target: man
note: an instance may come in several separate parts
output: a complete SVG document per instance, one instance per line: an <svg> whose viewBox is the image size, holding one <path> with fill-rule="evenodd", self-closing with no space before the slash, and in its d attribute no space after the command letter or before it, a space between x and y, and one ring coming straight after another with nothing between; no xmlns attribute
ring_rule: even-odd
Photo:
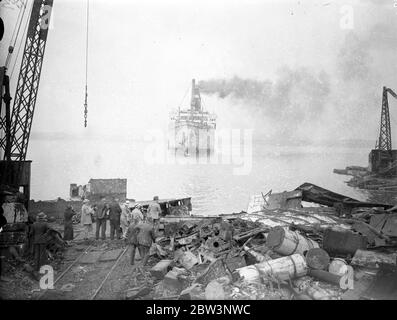
<svg viewBox="0 0 397 320"><path fill-rule="evenodd" d="M122 232L122 238L125 239L129 224L130 224L130 214L129 201L127 200L123 205L121 209L121 218L120 220Z"/></svg>
<svg viewBox="0 0 397 320"><path fill-rule="evenodd" d="M89 206L89 201L90 200L86 199L83 201L83 205L81 211L81 223L85 229L84 240L88 240L89 237L92 231L92 219L91 214L93 214L93 211L90 205Z"/></svg>
<svg viewBox="0 0 397 320"><path fill-rule="evenodd" d="M50 229L47 223L47 217L44 212L40 212L36 218L36 222L33 223L31 230L33 241L33 246L34 258L37 272L43 264L44 266L47 262L46 242L46 232Z"/></svg>
<svg viewBox="0 0 397 320"><path fill-rule="evenodd" d="M130 261L131 265L134 265L134 260L136 251L136 247L138 247L139 253L141 257L142 261L142 265L145 266L149 258L150 247L155 240L154 230L152 223L152 219L149 217L147 222L140 222L136 224L132 223L129 228L127 232L127 237L126 239L131 248L130 253Z"/></svg>
<svg viewBox="0 0 397 320"><path fill-rule="evenodd" d="M68 205L64 213L64 234L63 239L66 240L73 240L74 236L73 224L72 219L73 217L76 213L71 205Z"/></svg>
<svg viewBox="0 0 397 320"><path fill-rule="evenodd" d="M159 202L159 198L158 196L154 196L153 201L149 206L148 208L147 217L149 217L152 219L153 223L154 226L156 230L158 229L158 225L161 214L161 208L158 202Z"/></svg>
<svg viewBox="0 0 397 320"><path fill-rule="evenodd" d="M110 239L113 240L114 236L115 232L116 234L117 239L120 239L120 221L121 211L122 211L119 205L116 201L117 200L113 200L109 208L110 231Z"/></svg>
<svg viewBox="0 0 397 320"><path fill-rule="evenodd" d="M101 230L101 239L104 240L106 239L106 227L107 219L109 211L109 205L103 200L101 200L101 201L96 212L96 230L95 237L96 235L96 240L99 240L99 234Z"/></svg>
<svg viewBox="0 0 397 320"><path fill-rule="evenodd" d="M131 213L131 223L138 223L144 220L143 214L141 210L141 205L139 204L137 204L134 208Z"/></svg>

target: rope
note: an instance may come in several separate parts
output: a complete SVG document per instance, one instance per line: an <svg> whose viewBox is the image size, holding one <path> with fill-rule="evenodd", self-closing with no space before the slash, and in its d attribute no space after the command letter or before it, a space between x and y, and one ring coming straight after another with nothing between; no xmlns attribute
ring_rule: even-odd
<svg viewBox="0 0 397 320"><path fill-rule="evenodd" d="M88 98L88 58L89 30L89 0L87 0L86 26L86 50L85 65L86 63L85 70L85 93L84 112L84 127L87 127L87 120L88 106L87 102Z"/></svg>

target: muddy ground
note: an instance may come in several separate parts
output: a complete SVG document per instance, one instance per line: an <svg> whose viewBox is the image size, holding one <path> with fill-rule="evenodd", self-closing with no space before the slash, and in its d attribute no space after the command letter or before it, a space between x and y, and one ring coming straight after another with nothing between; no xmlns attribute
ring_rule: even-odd
<svg viewBox="0 0 397 320"><path fill-rule="evenodd" d="M81 225L74 225L75 240L68 242L69 245L63 254L62 258L53 259L50 264L54 269L54 289L41 290L38 281L39 274L31 272L24 267L28 262L32 265L32 261L24 261L20 262L11 260L6 265L6 271L0 282L0 299L58 300L62 299L73 300L105 299L109 300L126 298L126 293L128 289L149 285L152 290L143 297L150 300L154 295L154 284L148 270L160 260L155 256L151 256L146 267L140 267L140 258L138 253L133 267L130 263L130 253L123 239L110 241L107 227L107 240L95 240L93 234L90 240L82 240L83 235ZM119 260L98 293L97 290L120 256ZM63 226L55 223L51 226L62 232ZM57 281L58 277L73 263L72 267ZM107 254L111 254L108 261L102 261Z"/></svg>

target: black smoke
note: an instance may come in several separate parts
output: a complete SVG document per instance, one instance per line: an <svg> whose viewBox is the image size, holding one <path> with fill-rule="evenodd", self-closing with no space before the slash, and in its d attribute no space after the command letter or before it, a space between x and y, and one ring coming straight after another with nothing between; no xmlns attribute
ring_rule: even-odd
<svg viewBox="0 0 397 320"><path fill-rule="evenodd" d="M262 81L251 79L244 79L237 76L230 79L213 79L199 82L200 89L203 94L216 95L222 99L227 97L245 102L248 108L252 108L257 112L276 120L284 119L287 122L289 119L300 120L307 118L311 119L321 113L326 103L327 98L330 92L330 84L329 77L324 71L316 72L312 71L306 68L293 69L285 67L279 71L278 77L275 81L267 80Z"/></svg>
<svg viewBox="0 0 397 320"><path fill-rule="evenodd" d="M249 79L238 76L226 79L209 79L199 83L203 94L215 95L222 99L229 99L231 103L236 102L258 119L258 125L263 118L263 126L272 120L287 137L294 137L299 130L309 132L308 136L323 133L328 130L326 139L342 138L359 139L364 138L375 141L379 130L382 90L383 85L397 90L397 63L395 63L395 54L397 50L397 9L383 4L376 5L374 1L367 1L368 11L373 13L364 24L357 15L354 29L339 31L345 33L333 61L333 66L327 69L303 66L295 68L283 67L274 79ZM392 117L397 118L394 106L390 111ZM394 124L393 131L397 130Z"/></svg>

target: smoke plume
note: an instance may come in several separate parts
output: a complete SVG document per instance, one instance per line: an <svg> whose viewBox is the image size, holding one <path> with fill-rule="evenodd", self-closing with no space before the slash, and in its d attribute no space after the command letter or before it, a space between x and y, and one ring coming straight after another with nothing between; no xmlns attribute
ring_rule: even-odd
<svg viewBox="0 0 397 320"><path fill-rule="evenodd" d="M238 76L227 79L209 79L199 83L202 93L215 96L222 100L241 105L256 119L255 127L276 126L275 136L290 139L294 138L312 140L318 137L325 140L340 139L369 139L375 141L379 126L382 86L389 86L397 90L397 65L394 58L397 47L397 22L389 7L381 5L378 11L363 29L348 31L345 35L333 63L334 67L326 70L316 69L304 66L296 68L282 67L275 79L245 79ZM368 4L370 10L376 4Z"/></svg>

